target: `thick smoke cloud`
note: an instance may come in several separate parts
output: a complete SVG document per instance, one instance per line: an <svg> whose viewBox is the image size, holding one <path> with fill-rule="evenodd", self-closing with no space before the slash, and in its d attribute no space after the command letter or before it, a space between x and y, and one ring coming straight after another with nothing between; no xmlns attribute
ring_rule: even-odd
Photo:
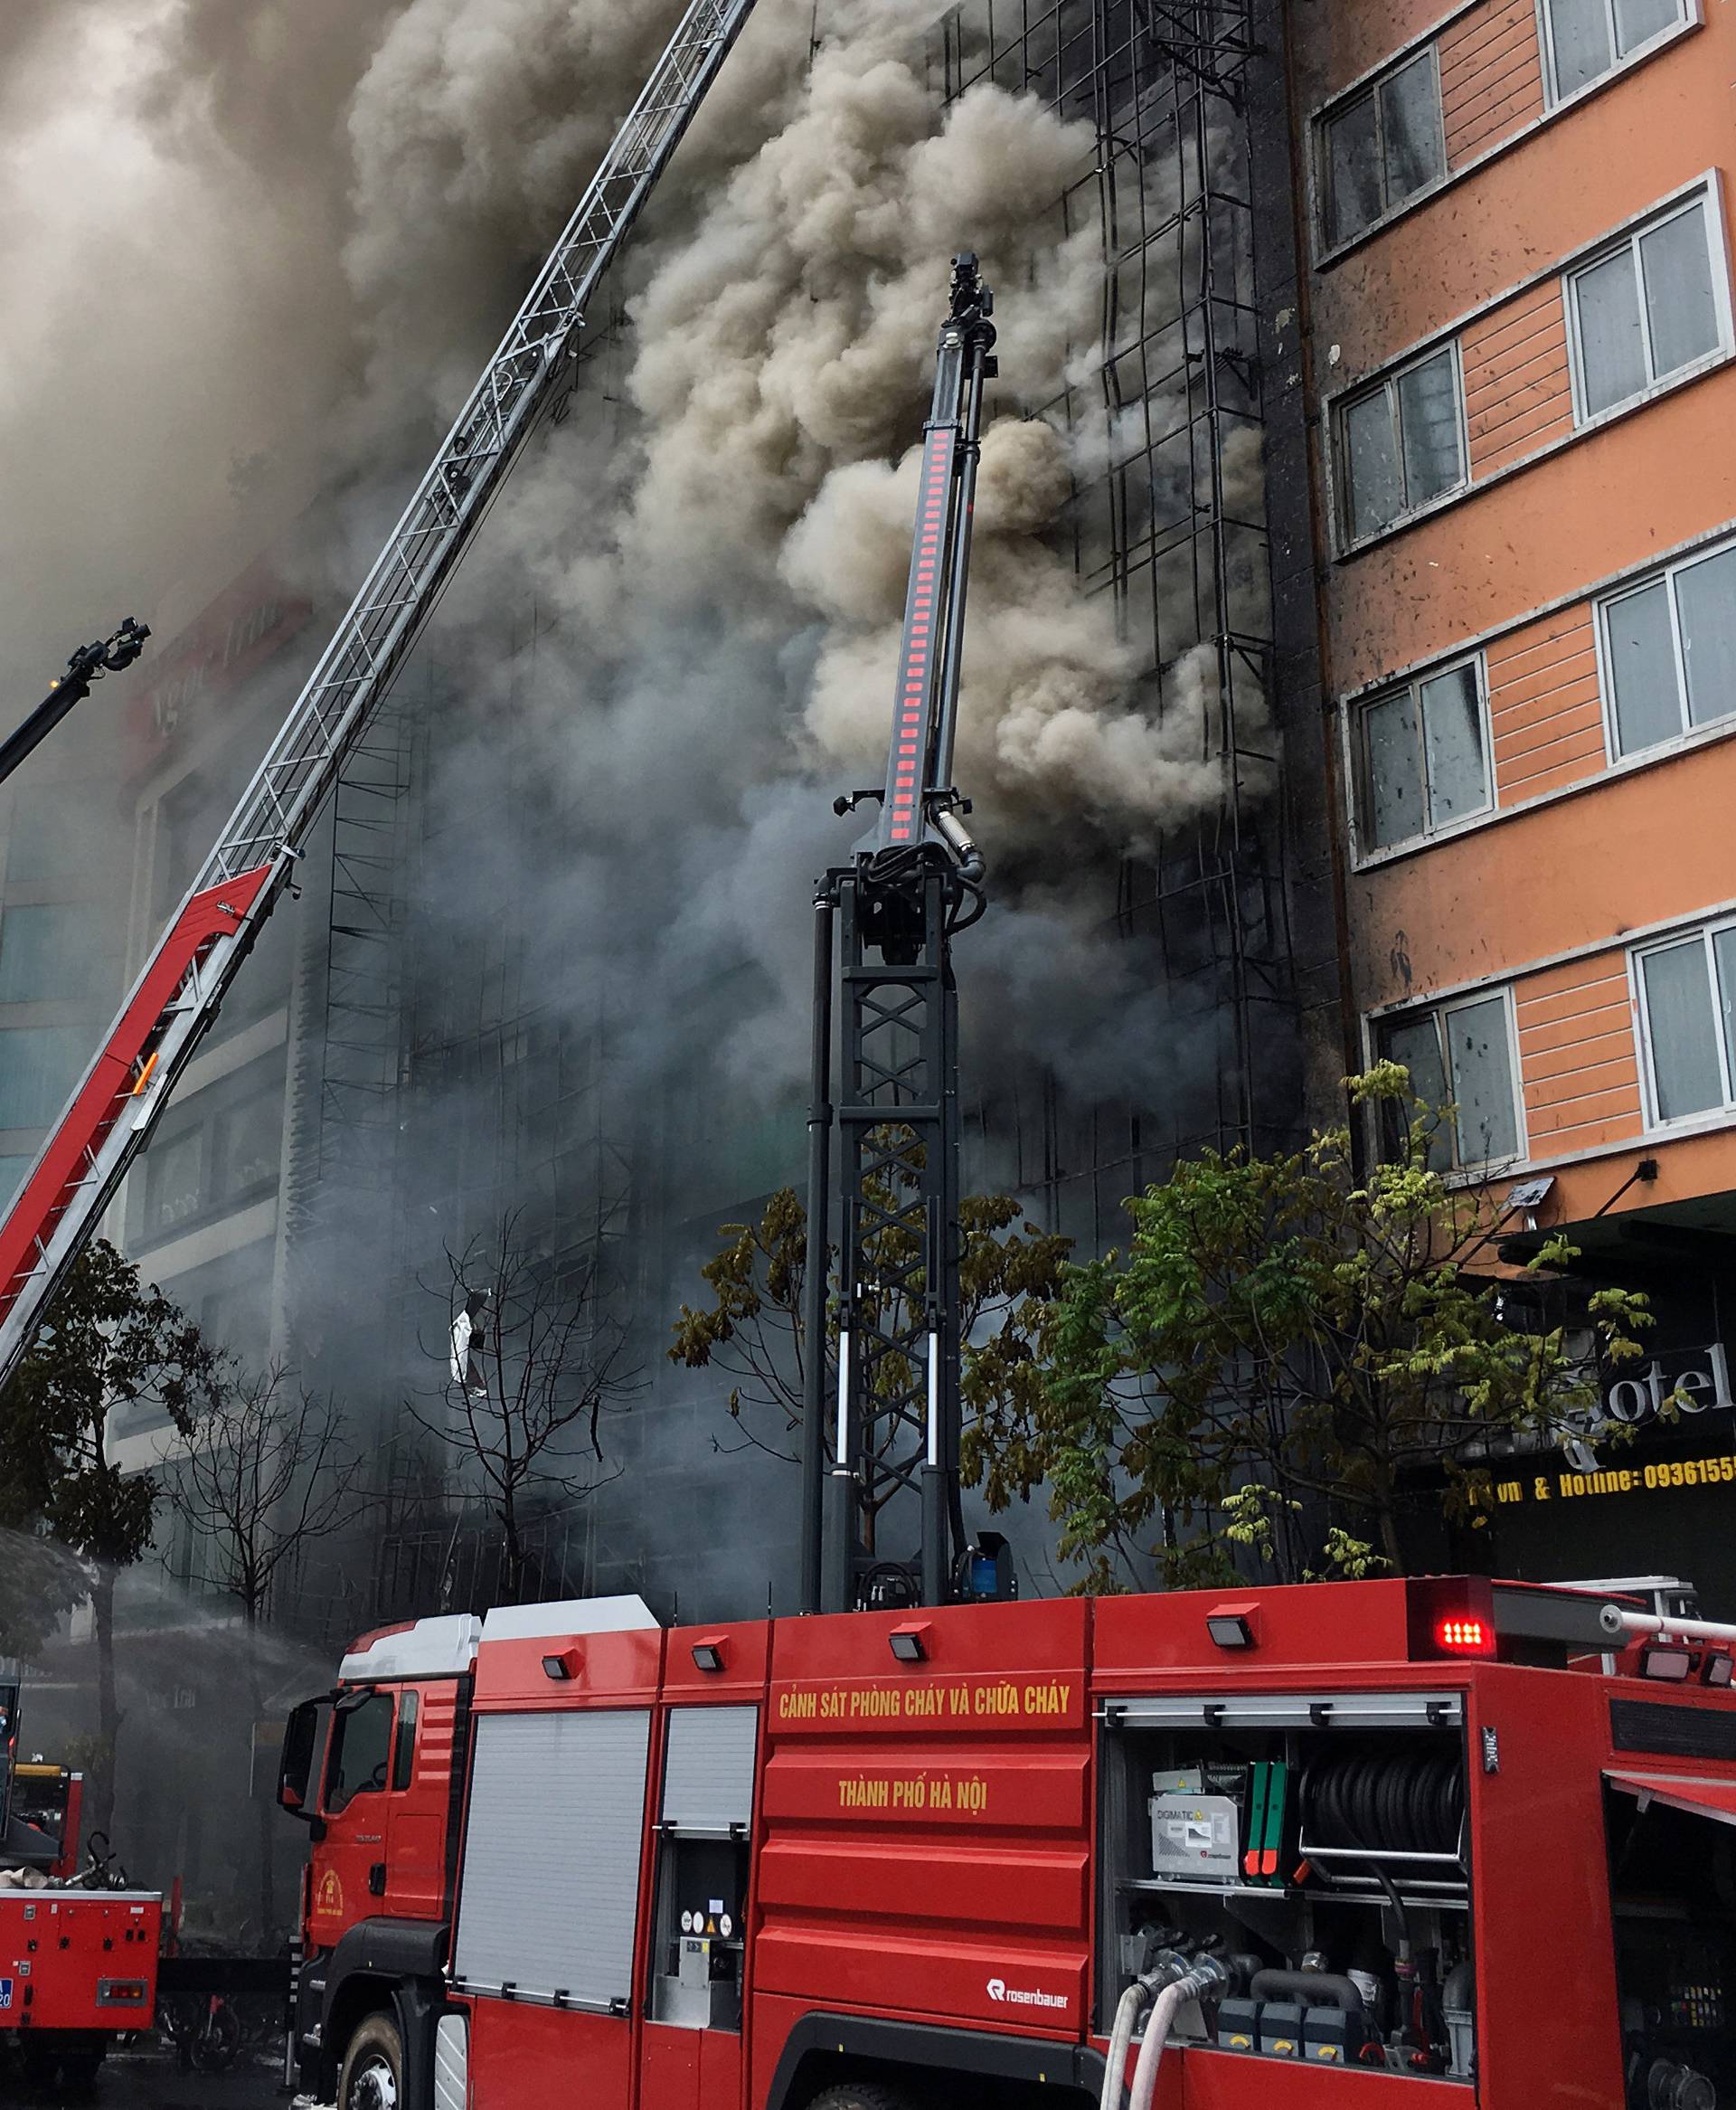
<svg viewBox="0 0 1736 2110"><path fill-rule="evenodd" d="M95 0L7 12L11 125L0 172L16 203L0 253L14 289L0 414L7 480L0 608L11 648L41 655L112 601L174 617L222 583L222 568L337 475L351 476L465 392L485 346L680 14L675 0L625 10L607 0L312 0L295 10L247 0ZM808 760L855 774L873 764L895 646L911 433L950 252L974 245L1002 288L1007 409L1039 409L1092 362L1104 304L1100 237L1090 215L1069 232L1055 207L1092 165L1093 128L1060 123L1033 98L978 86L940 122L912 40L944 11L932 0L851 9L764 0L634 260L632 401L643 421L628 457L571 465L588 497L606 487L617 517L557 582L534 531L559 519L560 476L515 539L577 620L616 618L602 648L629 658L641 618L744 605L764 622L816 626L815 691L799 714ZM1072 800L1112 837L1187 815L1212 799L1211 669L1181 666L1164 710L1136 695L1111 608L1078 591L1066 562L1037 540L1067 500L1067 458L1055 437L1009 423L991 435L960 763L976 794L1008 809Z"/></svg>
<svg viewBox="0 0 1736 2110"><path fill-rule="evenodd" d="M1159 676L1120 637L1112 599L1082 591L1067 552L1047 539L1092 448L1039 415L1099 360L1105 287L1100 232L1091 214L1070 232L1057 203L1093 167L1095 129L1061 122L1037 100L980 85L942 115L905 35L852 13L805 65L807 7L765 0L742 51L740 135L705 134L707 179L659 215L640 255L621 367L597 379L635 414L583 417L529 466L467 586L473 608L528 582L558 626L542 649L545 752L580 812L570 871L504 875L503 890L538 899L587 957L584 987L632 987L638 1056L651 1074L693 1056L681 1043L688 990L722 960L752 960L771 992L764 1007L731 1019L714 1051L722 1091L772 1095L789 1087L806 1048L807 902L813 879L852 839L826 811L827 791L871 781L883 756L915 500L918 434L952 253L974 246L1001 295L1003 381L985 448L958 770L994 856L1049 851L1052 874L1152 844L1158 830L1215 809L1225 787L1216 654L1178 617L1182 649ZM1091 934L1100 889L1051 885L1030 943L1069 962L1077 990L1122 988L1127 971ZM1058 1003L1032 1005L986 1060L1074 1059ZM481 739L453 762L455 797L471 798L499 771L486 667L479 674ZM1165 1035L1145 1030L1128 1092L1150 1089L1163 1072ZM1257 490L1258 460L1243 452L1236 478ZM429 913L452 913L458 873Z"/></svg>
<svg viewBox="0 0 1736 2110"><path fill-rule="evenodd" d="M1122 633L1112 595L1084 591L1059 524L1076 490L1164 430L1184 435L1160 460L1156 501L1184 520L1199 501L1182 395L1104 413L1096 383L1109 314L1093 125L1061 122L1033 96L979 84L944 113L920 46L943 0L763 0L609 292L627 326L610 337L601 309L571 413L523 463L429 640L449 695L423 788L437 827L409 913L433 945L469 946L511 918L542 933L532 964L550 1005L606 1013L637 1087L700 1079L721 1112L781 1107L806 1062L811 885L861 826L832 817L831 793L873 781L883 756L914 499L914 459L952 252L976 248L1001 299L1003 374L986 443L958 771L998 876L995 910L961 954L972 1076L990 1091L1022 1064L1055 1063L1085 1092L1140 1098L1190 1059L1183 1034L1139 989L1127 950L1099 935L1106 866L1219 808L1227 781L1217 659L1189 589L1159 582L1162 667ZM347 586L368 562L372 525L468 386L681 9L675 0L15 0L0 17L0 266L9 295L0 377L0 666L17 686L99 623L135 608L167 634L323 490L356 493L331 570ZM1218 464L1229 509L1259 513L1257 443L1240 437ZM533 671L507 657L503 613L534 600L541 629ZM1144 172L1148 225L1175 213L1181 155ZM739 970L738 994L701 1027L694 992Z"/></svg>

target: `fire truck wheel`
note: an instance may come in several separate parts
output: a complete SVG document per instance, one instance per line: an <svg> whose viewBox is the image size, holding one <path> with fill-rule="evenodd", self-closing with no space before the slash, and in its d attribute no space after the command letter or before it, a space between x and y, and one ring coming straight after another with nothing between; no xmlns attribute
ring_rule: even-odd
<svg viewBox="0 0 1736 2110"><path fill-rule="evenodd" d="M913 2110L912 2099L902 2091L872 2081L852 2081L828 2087L810 2102L809 2110Z"/></svg>
<svg viewBox="0 0 1736 2110"><path fill-rule="evenodd" d="M337 2100L338 2110L401 2110L403 2055L400 2032L393 2020L378 2012L366 2018L352 2038L343 2065Z"/></svg>

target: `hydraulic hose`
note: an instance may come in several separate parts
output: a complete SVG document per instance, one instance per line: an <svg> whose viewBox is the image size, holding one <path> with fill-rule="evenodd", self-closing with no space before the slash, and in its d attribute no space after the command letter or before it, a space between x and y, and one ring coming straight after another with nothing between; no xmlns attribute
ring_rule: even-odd
<svg viewBox="0 0 1736 2110"><path fill-rule="evenodd" d="M1150 1990L1143 1979L1133 1982L1121 1995L1115 2015L1099 2110L1120 2110L1125 2093L1125 2070L1134 2032L1150 1998Z"/></svg>

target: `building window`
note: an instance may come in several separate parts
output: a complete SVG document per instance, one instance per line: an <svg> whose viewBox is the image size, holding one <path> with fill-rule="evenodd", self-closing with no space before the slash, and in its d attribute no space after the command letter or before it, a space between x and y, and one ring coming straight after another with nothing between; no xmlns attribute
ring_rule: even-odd
<svg viewBox="0 0 1736 2110"><path fill-rule="evenodd" d="M215 1173L212 1199L231 1204L275 1190L280 1178L284 1100L282 1083L275 1079L243 1101L222 1110L212 1122Z"/></svg>
<svg viewBox="0 0 1736 2110"><path fill-rule="evenodd" d="M1632 400L1717 350L1727 342L1726 304L1713 260L1712 223L1704 195L1635 232L1569 279L1577 413L1581 422Z"/></svg>
<svg viewBox="0 0 1736 2110"><path fill-rule="evenodd" d="M1461 389L1456 346L1448 345L1405 367L1349 402L1340 412L1342 451L1345 465L1345 526L1353 542L1377 534L1461 485L1466 481Z"/></svg>
<svg viewBox="0 0 1736 2110"><path fill-rule="evenodd" d="M176 1136L158 1140L146 1152L145 1161L145 1229L149 1236L173 1233L199 1215L203 1207L203 1132L195 1127Z"/></svg>
<svg viewBox="0 0 1736 2110"><path fill-rule="evenodd" d="M1364 848L1382 848L1433 833L1492 806L1492 791L1478 661L1472 660L1372 699L1359 713L1361 834Z"/></svg>
<svg viewBox="0 0 1736 2110"><path fill-rule="evenodd" d="M0 1033L0 1129L28 1129L44 1127L54 1120L78 1079L89 1052L88 1035L76 1028L17 1028Z"/></svg>
<svg viewBox="0 0 1736 2110"><path fill-rule="evenodd" d="M1601 603L1600 615L1615 748L1621 756L1635 753L1736 713L1736 545L1677 565Z"/></svg>
<svg viewBox="0 0 1736 2110"><path fill-rule="evenodd" d="M1686 0L1543 0L1551 82L1554 100L1565 99L1616 67L1686 19Z"/></svg>
<svg viewBox="0 0 1736 2110"><path fill-rule="evenodd" d="M1328 245L1335 247L1350 240L1445 175L1446 159L1437 55L1432 45L1335 110L1323 122Z"/></svg>
<svg viewBox="0 0 1736 2110"><path fill-rule="evenodd" d="M1413 1093L1429 1107L1444 1110L1431 1140L1429 1162L1438 1171L1462 1169L1514 1158L1521 1148L1510 1008L1506 991L1482 994L1423 1013L1411 1013L1382 1025L1376 1040L1380 1056L1409 1069ZM1395 1124L1387 1140L1390 1150L1402 1142Z"/></svg>
<svg viewBox="0 0 1736 2110"><path fill-rule="evenodd" d="M1661 1123L1736 1103L1732 1084L1732 1004L1736 1002L1736 927L1725 925L1642 951L1637 957L1653 1118Z"/></svg>
<svg viewBox="0 0 1736 2110"><path fill-rule="evenodd" d="M102 922L98 911L90 904L54 904L36 906L8 906L0 916L0 1005L72 998L83 993L104 954Z"/></svg>

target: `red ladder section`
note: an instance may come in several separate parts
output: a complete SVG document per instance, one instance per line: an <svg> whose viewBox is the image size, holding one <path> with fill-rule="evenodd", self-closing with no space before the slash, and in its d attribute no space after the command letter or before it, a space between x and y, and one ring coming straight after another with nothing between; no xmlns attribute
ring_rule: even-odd
<svg viewBox="0 0 1736 2110"><path fill-rule="evenodd" d="M153 1054L171 1015L173 1001L207 946L237 932L272 874L267 864L193 896L168 933L78 1095L71 1103L0 1229L0 1321L4 1320L44 1259L55 1232L82 1187L101 1174L100 1153L130 1102L153 1083Z"/></svg>

